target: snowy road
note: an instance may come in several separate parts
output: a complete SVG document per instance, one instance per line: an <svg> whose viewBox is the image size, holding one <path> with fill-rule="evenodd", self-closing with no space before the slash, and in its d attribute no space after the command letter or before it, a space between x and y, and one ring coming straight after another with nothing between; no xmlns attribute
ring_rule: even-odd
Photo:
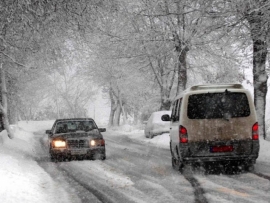
<svg viewBox="0 0 270 203"><path fill-rule="evenodd" d="M205 174L203 171L197 170L193 173L187 170L182 174L172 169L171 162L170 153L168 149L161 148L150 143L142 142L132 139L124 135L117 135L111 132L106 132L104 135L106 141L107 159L104 161L88 161L90 160L53 163L49 159L43 133L36 133L36 141L37 147L41 149L37 160L39 164L63 189L67 191L70 196L70 202L106 202L110 203L147 202L159 203L190 202L202 202L206 203L219 202L236 202L240 203L251 202L270 202L270 187L269 174L267 174L270 170L266 163L259 163L261 171L255 167L255 171L261 174L257 175L252 173L241 173L234 175L224 173L220 174ZM260 175L265 174L266 176Z"/></svg>

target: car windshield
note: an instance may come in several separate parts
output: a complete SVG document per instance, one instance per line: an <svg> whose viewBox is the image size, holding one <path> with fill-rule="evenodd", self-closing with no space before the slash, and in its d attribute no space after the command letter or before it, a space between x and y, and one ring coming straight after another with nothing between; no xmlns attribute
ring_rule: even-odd
<svg viewBox="0 0 270 203"><path fill-rule="evenodd" d="M227 118L227 119L235 117L246 117L250 115L250 110L248 101L247 97L245 93L234 93L225 91L227 92L221 93L214 93L198 94L190 95L188 101L188 118L193 119L208 119Z"/></svg>
<svg viewBox="0 0 270 203"><path fill-rule="evenodd" d="M93 121L89 120L79 121L75 120L72 120L68 121L59 121L56 125L55 129L55 133L64 133L80 131L86 131L86 132L97 128Z"/></svg>

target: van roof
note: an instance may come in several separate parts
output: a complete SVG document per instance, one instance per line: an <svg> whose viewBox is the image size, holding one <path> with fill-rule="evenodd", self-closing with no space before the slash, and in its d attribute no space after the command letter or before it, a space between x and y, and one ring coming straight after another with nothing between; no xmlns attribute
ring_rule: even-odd
<svg viewBox="0 0 270 203"><path fill-rule="evenodd" d="M207 84L205 85L197 85L193 86L188 89L190 91L198 90L211 89L228 89L226 88L231 89L244 89L244 87L240 84Z"/></svg>
<svg viewBox="0 0 270 203"><path fill-rule="evenodd" d="M189 92L196 91L210 90L221 89L221 90L224 89L239 89L243 90L245 89L242 84L232 83L230 84L212 84L198 85L192 86L179 94L175 97L175 99L181 97L185 94Z"/></svg>

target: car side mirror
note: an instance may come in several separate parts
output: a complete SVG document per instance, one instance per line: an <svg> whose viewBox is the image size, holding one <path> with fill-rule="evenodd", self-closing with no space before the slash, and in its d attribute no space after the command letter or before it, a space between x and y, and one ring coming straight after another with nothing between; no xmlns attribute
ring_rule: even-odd
<svg viewBox="0 0 270 203"><path fill-rule="evenodd" d="M46 130L45 133L48 134L52 134L52 131L50 130Z"/></svg>
<svg viewBox="0 0 270 203"><path fill-rule="evenodd" d="M161 117L162 122L163 121L170 121L170 116L167 114L163 115Z"/></svg>
<svg viewBox="0 0 270 203"><path fill-rule="evenodd" d="M106 132L106 128L98 128L99 132Z"/></svg>

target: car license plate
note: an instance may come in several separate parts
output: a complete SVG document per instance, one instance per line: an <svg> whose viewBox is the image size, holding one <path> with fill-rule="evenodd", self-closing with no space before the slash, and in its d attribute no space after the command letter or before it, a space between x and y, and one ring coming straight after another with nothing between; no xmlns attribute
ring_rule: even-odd
<svg viewBox="0 0 270 203"><path fill-rule="evenodd" d="M71 150L71 155L81 155L86 154L86 150Z"/></svg>

